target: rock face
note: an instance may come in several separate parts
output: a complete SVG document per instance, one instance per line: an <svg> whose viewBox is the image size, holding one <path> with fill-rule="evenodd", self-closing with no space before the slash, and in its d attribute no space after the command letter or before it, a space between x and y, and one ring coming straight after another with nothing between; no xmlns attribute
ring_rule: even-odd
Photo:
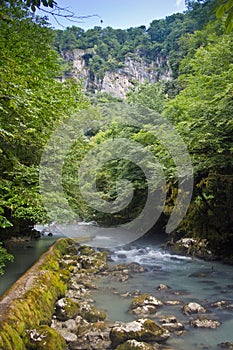
<svg viewBox="0 0 233 350"><path fill-rule="evenodd" d="M115 69L114 71L106 71L102 79L98 79L90 70L89 61L95 54L93 50L84 50L76 49L71 52L63 52L63 58L72 64L72 69L71 76L83 81L84 90L89 91L100 92L107 93L119 98L125 98L127 93L135 84L135 82L142 83L147 83L145 82L154 83L163 80L167 81L171 79L172 72L167 61L162 56L158 56L155 61L151 61L142 57L142 54L128 55L125 60L123 67ZM64 79L69 76L65 76Z"/></svg>
<svg viewBox="0 0 233 350"><path fill-rule="evenodd" d="M170 334L167 330L161 327L151 320L147 319L139 319L132 322L127 323L123 323L115 326L111 329L110 336L111 341L113 347L117 347L118 345L122 344L128 340L132 340L134 339L138 341L142 341L149 342L147 341L157 342L161 342L165 341L169 338Z"/></svg>

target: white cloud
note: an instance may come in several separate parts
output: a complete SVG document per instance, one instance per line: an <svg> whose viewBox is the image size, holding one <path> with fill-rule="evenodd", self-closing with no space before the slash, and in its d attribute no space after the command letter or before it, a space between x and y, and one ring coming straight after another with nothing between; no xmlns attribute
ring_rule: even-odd
<svg viewBox="0 0 233 350"><path fill-rule="evenodd" d="M176 6L179 7L180 7L181 3L182 5L182 0L176 0Z"/></svg>

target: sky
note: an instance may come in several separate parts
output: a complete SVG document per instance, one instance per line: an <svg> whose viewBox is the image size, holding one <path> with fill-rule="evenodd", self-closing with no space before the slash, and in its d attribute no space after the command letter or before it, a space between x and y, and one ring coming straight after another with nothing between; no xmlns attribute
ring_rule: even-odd
<svg viewBox="0 0 233 350"><path fill-rule="evenodd" d="M65 27L74 25L82 28L86 30L95 26L100 26L105 27L110 26L114 28L119 28L124 29L144 25L148 27L152 20L164 18L174 13L185 11L185 0L56 0L58 5L63 8L67 8L75 13L76 16L85 16L98 14L98 16L81 20L74 23L70 22L63 18L59 18L59 22ZM60 27L51 16L49 20L53 27L59 29L63 29L61 25ZM37 14L44 15L41 11ZM103 22L101 24L101 18Z"/></svg>

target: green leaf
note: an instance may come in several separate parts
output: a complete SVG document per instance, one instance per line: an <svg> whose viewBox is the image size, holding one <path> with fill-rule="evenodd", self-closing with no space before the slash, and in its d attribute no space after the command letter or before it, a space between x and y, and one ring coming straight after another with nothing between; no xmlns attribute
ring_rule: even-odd
<svg viewBox="0 0 233 350"><path fill-rule="evenodd" d="M220 18L224 15L225 11L225 5L221 5L220 8L219 6L216 12L216 17L219 18Z"/></svg>

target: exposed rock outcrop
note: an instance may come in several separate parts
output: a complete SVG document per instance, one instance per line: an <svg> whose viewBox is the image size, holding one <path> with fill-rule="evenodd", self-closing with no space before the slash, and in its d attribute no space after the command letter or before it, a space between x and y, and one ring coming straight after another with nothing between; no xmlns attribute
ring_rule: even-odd
<svg viewBox="0 0 233 350"><path fill-rule="evenodd" d="M140 54L128 55L121 67L111 71L105 71L103 78L98 78L90 69L89 60L94 57L95 53L93 49L86 50L76 49L72 51L63 52L63 58L72 65L71 73L63 77L62 79L72 76L83 81L84 90L87 91L107 93L119 98L125 98L127 93L137 83L143 84L147 82L152 83L158 82L159 80L163 80L167 81L171 79L172 73L169 63L162 55L158 56L155 61L153 61L146 59Z"/></svg>

